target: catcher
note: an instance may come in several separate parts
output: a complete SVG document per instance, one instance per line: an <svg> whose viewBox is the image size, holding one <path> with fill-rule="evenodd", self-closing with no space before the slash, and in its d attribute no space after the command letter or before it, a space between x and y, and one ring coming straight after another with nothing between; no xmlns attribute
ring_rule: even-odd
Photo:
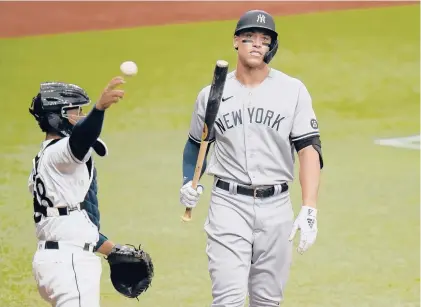
<svg viewBox="0 0 421 307"><path fill-rule="evenodd" d="M100 287L101 265L100 258L94 252L106 255L110 268L112 282L116 290L127 297L133 298L138 296L150 286L153 273L152 261L147 253L134 247L116 245L99 232L99 224L100 216L98 208L97 187L97 175L92 152L102 157L107 155L107 148L100 138L105 112L112 105L120 101L125 92L115 88L124 82L123 78L116 77L106 86L96 104L85 117L82 113L82 107L91 103L87 93L79 86L61 82L50 82L42 83L39 91L33 99L29 110L36 120L45 136L39 152L33 160L32 170L28 182L28 188L33 197L34 220L36 229L37 247L32 263L34 276L41 297L55 307L100 307Z"/></svg>

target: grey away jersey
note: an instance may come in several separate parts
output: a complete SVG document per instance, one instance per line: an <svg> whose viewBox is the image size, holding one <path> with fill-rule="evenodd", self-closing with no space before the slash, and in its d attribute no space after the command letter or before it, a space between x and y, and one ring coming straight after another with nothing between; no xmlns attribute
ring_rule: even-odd
<svg viewBox="0 0 421 307"><path fill-rule="evenodd" d="M319 130L310 95L303 82L272 68L269 75L259 86L252 88L245 87L235 78L235 71L228 74L219 110L211 137L211 141L215 141L213 150L206 170L207 174L244 184L261 185L272 185L293 180L294 160L294 153L292 141L319 135ZM207 102L210 90L210 84L200 91L197 97L190 125L189 138L200 144Z"/></svg>

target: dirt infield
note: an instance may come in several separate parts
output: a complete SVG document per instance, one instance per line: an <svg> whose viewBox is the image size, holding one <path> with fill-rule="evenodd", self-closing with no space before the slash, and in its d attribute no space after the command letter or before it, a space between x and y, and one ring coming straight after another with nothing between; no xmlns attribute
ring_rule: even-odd
<svg viewBox="0 0 421 307"><path fill-rule="evenodd" d="M158 25L199 21L236 19L245 11L249 9L263 9L274 15L280 15L295 14L329 10L362 8L397 5L417 4L419 2L409 1L385 2L375 1L359 1L351 2L337 1L321 2L317 1L299 2L225 2L220 1L206 2L197 1L177 2L81 2L72 1L66 2L30 2L19 1L17 2L0 2L0 37L13 37L72 32L133 27L149 25Z"/></svg>

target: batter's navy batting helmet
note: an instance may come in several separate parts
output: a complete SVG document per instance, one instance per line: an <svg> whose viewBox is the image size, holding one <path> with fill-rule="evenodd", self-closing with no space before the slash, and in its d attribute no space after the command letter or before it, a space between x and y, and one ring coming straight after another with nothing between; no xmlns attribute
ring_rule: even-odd
<svg viewBox="0 0 421 307"><path fill-rule="evenodd" d="M64 137L66 136L70 136L73 127L67 119L66 111L70 109L79 108L90 103L90 99L85 91L77 85L59 82L44 82L46 83L41 83L39 93L32 99L32 103L29 111L35 118L39 124L40 128L45 132L55 132Z"/></svg>
<svg viewBox="0 0 421 307"><path fill-rule="evenodd" d="M271 36L272 40L271 44L269 47L269 52L267 52L264 58L264 63L269 63L275 55L277 51L278 47L278 34L275 28L275 23L272 16L266 12L261 10L252 10L247 12L242 16L240 18L235 29L234 35L239 35L242 31L246 30L259 29L265 30Z"/></svg>

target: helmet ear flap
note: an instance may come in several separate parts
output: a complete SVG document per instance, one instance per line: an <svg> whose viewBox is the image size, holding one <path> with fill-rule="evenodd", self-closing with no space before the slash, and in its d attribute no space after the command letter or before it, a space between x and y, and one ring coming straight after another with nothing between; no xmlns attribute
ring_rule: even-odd
<svg viewBox="0 0 421 307"><path fill-rule="evenodd" d="M48 123L54 130L58 130L62 123L62 120L58 114L52 113L50 113L46 115Z"/></svg>
<svg viewBox="0 0 421 307"><path fill-rule="evenodd" d="M71 132L72 128L72 126L68 121L68 120L55 113L50 113L46 115L46 119L48 123L49 126L55 131L63 136L69 136Z"/></svg>
<svg viewBox="0 0 421 307"><path fill-rule="evenodd" d="M267 65L270 62L277 52L278 48L278 41L276 38L272 45L271 43L270 50L265 54L264 61Z"/></svg>

